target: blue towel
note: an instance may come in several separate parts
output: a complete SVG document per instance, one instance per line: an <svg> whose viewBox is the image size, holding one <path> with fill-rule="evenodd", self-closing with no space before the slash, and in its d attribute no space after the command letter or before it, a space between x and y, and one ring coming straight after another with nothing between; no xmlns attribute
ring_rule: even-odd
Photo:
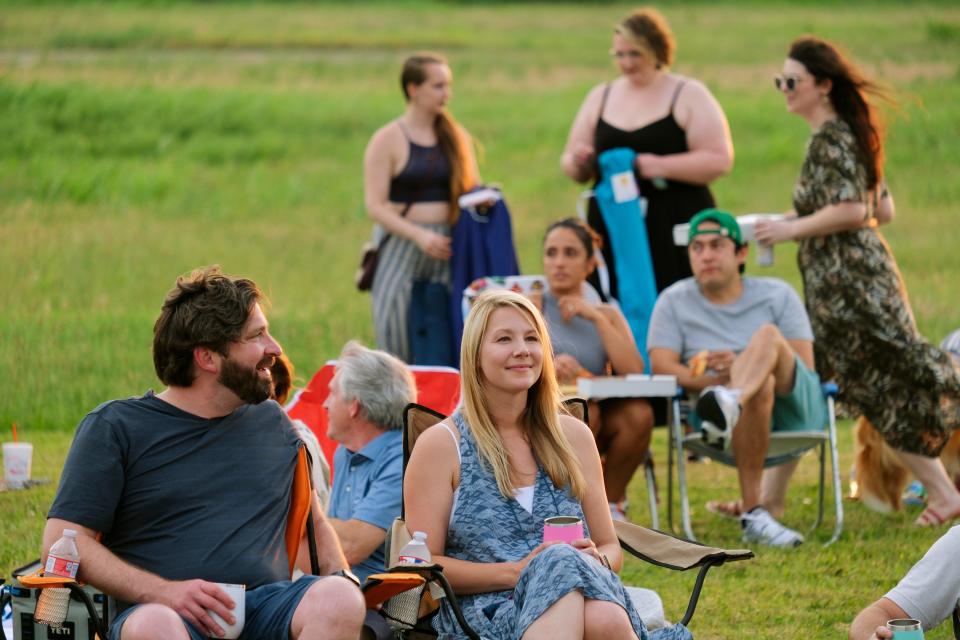
<svg viewBox="0 0 960 640"><path fill-rule="evenodd" d="M482 215L471 209L461 209L458 221L452 232L451 285L450 313L452 320L452 350L455 355L455 361L459 362L460 344L464 323L461 304L461 294L470 283L482 277L519 275L519 266L513 241L510 212L505 202L502 198Z"/></svg>
<svg viewBox="0 0 960 640"><path fill-rule="evenodd" d="M645 223L641 210L639 187L631 189L630 178L636 186L634 175L634 160L637 153L627 148L616 148L602 152L599 157L600 171L602 178L594 190L594 195L607 229L612 251L615 259L613 267L617 277L620 306L631 328L636 343L649 371L650 366L646 343L649 322L657 295L656 283ZM615 188L614 181L620 181L620 188ZM624 192L631 197L624 200Z"/></svg>
<svg viewBox="0 0 960 640"><path fill-rule="evenodd" d="M440 282L422 281L413 281L410 305L408 312L408 330L410 342L411 359L409 364L418 365L447 366L456 366L457 359L453 353L450 337L452 328L449 314L450 294L445 283Z"/></svg>

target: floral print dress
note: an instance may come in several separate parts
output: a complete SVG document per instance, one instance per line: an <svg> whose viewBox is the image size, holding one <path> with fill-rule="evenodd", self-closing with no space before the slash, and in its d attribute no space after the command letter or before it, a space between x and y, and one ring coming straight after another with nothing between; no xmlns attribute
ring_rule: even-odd
<svg viewBox="0 0 960 640"><path fill-rule="evenodd" d="M929 456L937 455L960 422L960 377L948 355L925 340L917 331L903 282L889 247L874 226L803 239L799 242L798 261L804 285L805 301L814 332L816 369L823 380L833 379L839 384L841 402L851 411L864 415L894 448ZM872 198L867 186L866 169L858 157L856 140L849 126L840 119L827 122L811 137L799 179L794 190L794 207L799 216L809 215L828 205L849 202L869 203Z"/></svg>

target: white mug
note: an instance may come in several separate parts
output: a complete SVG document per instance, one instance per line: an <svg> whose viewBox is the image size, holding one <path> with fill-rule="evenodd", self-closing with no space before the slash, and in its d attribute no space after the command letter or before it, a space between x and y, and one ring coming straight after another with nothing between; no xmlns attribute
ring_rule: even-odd
<svg viewBox="0 0 960 640"><path fill-rule="evenodd" d="M207 611L216 624L218 624L225 632L222 638L229 640L234 640L238 638L243 629L245 620L245 585L241 584L215 583L228 594L233 601L235 606L231 611L236 620L233 625L227 624L219 615L208 609Z"/></svg>

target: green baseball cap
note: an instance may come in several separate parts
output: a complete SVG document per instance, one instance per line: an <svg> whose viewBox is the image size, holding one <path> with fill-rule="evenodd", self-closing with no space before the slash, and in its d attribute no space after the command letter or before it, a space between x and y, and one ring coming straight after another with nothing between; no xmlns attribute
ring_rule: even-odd
<svg viewBox="0 0 960 640"><path fill-rule="evenodd" d="M733 214L714 208L699 211L689 222L688 243L696 236L710 234L728 237L738 245L743 245L741 230ZM701 229L701 225L705 222L713 222L719 225L719 228L713 228Z"/></svg>

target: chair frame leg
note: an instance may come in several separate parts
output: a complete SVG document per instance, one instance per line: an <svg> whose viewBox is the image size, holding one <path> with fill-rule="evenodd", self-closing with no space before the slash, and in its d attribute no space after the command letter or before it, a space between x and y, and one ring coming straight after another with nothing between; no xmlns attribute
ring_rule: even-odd
<svg viewBox="0 0 960 640"><path fill-rule="evenodd" d="M68 583L66 586L70 589L71 595L79 597L84 604L90 618L96 627L96 632L100 638L106 639L108 637L106 621L100 616L95 604L89 594L81 587L74 583Z"/></svg>
<svg viewBox="0 0 960 640"><path fill-rule="evenodd" d="M819 447L819 474L818 497L818 510L816 519L810 531L815 531L821 524L823 520L824 508L825 489L824 485L825 479L826 449L826 442L822 442Z"/></svg>
<svg viewBox="0 0 960 640"><path fill-rule="evenodd" d="M453 612L464 634L472 640L482 640L465 619L454 591L441 570L430 569L430 574L431 578L437 581L443 590L446 598L456 606L452 606Z"/></svg>
<svg viewBox="0 0 960 640"><path fill-rule="evenodd" d="M651 516L651 525L653 529L660 530L658 507L658 491L655 474L652 454L648 450L647 456L644 462L645 475L646 479L648 496L648 505Z"/></svg>
<svg viewBox="0 0 960 640"><path fill-rule="evenodd" d="M842 489L839 468L835 406L834 396L829 394L827 399L829 419L828 425L833 481L833 488L835 507L835 525L833 535L823 547L830 546L839 539L842 532L844 516L842 497Z"/></svg>
<svg viewBox="0 0 960 640"><path fill-rule="evenodd" d="M690 621L693 617L699 600L706 575L709 569L714 566L720 566L724 561L718 562L708 562L701 567L698 573L693 590L691 594L686 612L680 622L683 626L688 626Z"/></svg>
<svg viewBox="0 0 960 640"><path fill-rule="evenodd" d="M671 405L672 437L673 451L676 457L677 473L680 497L681 521L684 534L688 540L696 543L697 539L692 530L691 517L687 484L687 480L685 472L685 451L682 443L684 437L679 407L679 398L674 398ZM671 509L671 529L673 528L672 515ZM672 494L671 496L671 508L672 506Z"/></svg>

